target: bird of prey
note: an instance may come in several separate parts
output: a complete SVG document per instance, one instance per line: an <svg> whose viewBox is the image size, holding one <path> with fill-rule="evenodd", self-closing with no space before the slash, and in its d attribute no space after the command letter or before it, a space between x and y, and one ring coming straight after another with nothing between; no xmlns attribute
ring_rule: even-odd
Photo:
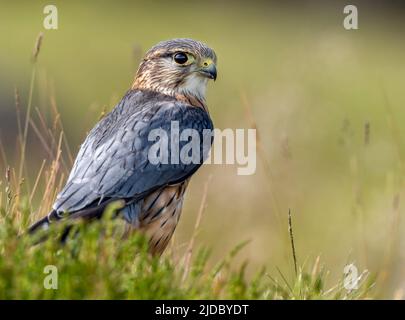
<svg viewBox="0 0 405 320"><path fill-rule="evenodd" d="M185 192L190 179L207 157L207 149L200 153L200 161L189 163L170 163L152 163L149 158L150 150L156 141L150 141L148 134L154 129L161 129L170 133L172 123L176 121L180 129L194 129L202 138L204 130L213 130L213 124L208 111L205 95L208 80L217 78L216 55L213 50L201 42L190 39L174 39L158 43L147 52L140 64L131 88L109 114L104 117L90 132L80 149L66 184L58 195L50 213L30 227L29 233L48 228L50 224L62 219L77 219L92 220L101 217L108 204L119 200L123 205L118 215L123 218L129 229L144 233L149 239L150 253L159 255L163 252L172 236L180 217ZM179 148L188 142L180 140ZM169 160L172 151L169 143ZM211 135L209 146L213 143Z"/></svg>

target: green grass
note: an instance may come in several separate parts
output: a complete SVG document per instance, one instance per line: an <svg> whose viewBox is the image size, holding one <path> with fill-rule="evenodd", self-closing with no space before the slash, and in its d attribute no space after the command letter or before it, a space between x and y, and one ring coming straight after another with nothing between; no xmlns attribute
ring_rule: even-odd
<svg viewBox="0 0 405 320"><path fill-rule="evenodd" d="M245 276L246 262L238 266L234 260L238 252L243 249L244 243L240 244L221 261L217 262L213 267L208 267L209 250L201 249L196 252L188 266L185 257L175 260L167 255L161 258L153 257L147 253L147 240L136 234L126 239L116 236L119 221L106 218L102 221L84 225L80 223L75 225L71 233L75 234L63 246L56 238L65 226L61 224L53 227L47 240L41 244L33 245L39 235L32 237L21 235L19 226L11 213L2 208L0 222L0 299L349 299L370 297L369 290L372 285L370 278L360 280L360 289L349 292L343 287L343 279L330 288L325 287L327 273L318 258L310 268L300 267L298 274L290 284L281 272L275 277L268 274L264 268L257 272L255 276L249 279ZM57 267L57 289L46 289L44 285L49 274L44 272L49 265Z"/></svg>

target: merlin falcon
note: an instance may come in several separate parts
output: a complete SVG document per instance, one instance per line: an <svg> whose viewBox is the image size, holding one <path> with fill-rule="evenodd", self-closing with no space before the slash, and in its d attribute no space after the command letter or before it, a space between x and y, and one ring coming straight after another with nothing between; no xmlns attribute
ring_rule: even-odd
<svg viewBox="0 0 405 320"><path fill-rule="evenodd" d="M113 202L119 201L122 205L118 215L123 218L129 230L144 233L149 239L150 253L159 255L164 251L172 236L180 217L185 192L191 176L196 172L207 157L207 151L201 143L200 161L168 163L152 163L149 158L150 150L157 141L150 141L149 134L154 128L171 133L173 121L178 123L179 129L191 129L198 133L202 142L204 131L213 129L213 124L208 111L205 94L208 80L215 80L217 76L216 64L217 60L215 52L205 44L191 39L174 39L158 43L147 52L140 64L131 88L109 114L102 119L91 131L81 146L66 184L58 195L50 213L30 227L29 233L48 228L50 224L62 219L77 219L92 220L100 218L108 205ZM171 159L171 147L172 143L168 143L168 158ZM188 142L179 141L179 149ZM213 143L211 135L209 146Z"/></svg>

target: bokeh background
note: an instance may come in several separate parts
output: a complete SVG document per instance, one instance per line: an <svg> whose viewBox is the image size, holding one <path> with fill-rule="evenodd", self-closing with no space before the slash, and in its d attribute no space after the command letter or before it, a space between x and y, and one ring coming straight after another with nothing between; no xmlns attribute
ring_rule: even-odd
<svg viewBox="0 0 405 320"><path fill-rule="evenodd" d="M249 261L248 269L251 274L265 264L270 275L280 268L293 277L293 270L286 215L291 208L298 261L302 264L320 255L333 280L342 277L344 265L352 261L360 271L366 269L377 276L376 290L381 298L405 297L404 189L405 167L405 82L405 6L398 1L348 1L359 8L359 29L348 31L343 28L343 8L347 1L285 1L281 2L177 1L102 1L52 1L58 8L59 30L44 30L42 26L46 1L1 1L0 9L0 136L6 155L0 158L1 181L7 165L13 165L16 155L17 122L14 98L17 87L22 110L27 104L32 66L30 58L36 37L41 30L45 34L38 59L33 105L50 119L52 99L57 103L71 149L76 153L81 142L103 112L110 110L130 86L140 58L147 49L161 40L178 37L191 37L205 42L217 51L219 78L208 88L208 99L210 112L217 128L258 128L259 148L256 174L249 176L238 176L234 165L204 166L192 180L174 243L176 250L184 251L193 231L206 181L211 176L204 214L196 245L211 247L213 257L222 257L240 242L250 240L238 258ZM28 148L29 174L34 178L43 160L50 157L30 128Z"/></svg>

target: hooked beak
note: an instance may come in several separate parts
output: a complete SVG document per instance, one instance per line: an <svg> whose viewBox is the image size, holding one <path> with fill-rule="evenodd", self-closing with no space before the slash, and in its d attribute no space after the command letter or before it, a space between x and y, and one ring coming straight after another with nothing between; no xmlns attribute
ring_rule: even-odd
<svg viewBox="0 0 405 320"><path fill-rule="evenodd" d="M214 62L210 61L209 63L205 62L201 68L199 69L199 73L205 77L206 77L215 81L217 77L217 71L216 66Z"/></svg>

